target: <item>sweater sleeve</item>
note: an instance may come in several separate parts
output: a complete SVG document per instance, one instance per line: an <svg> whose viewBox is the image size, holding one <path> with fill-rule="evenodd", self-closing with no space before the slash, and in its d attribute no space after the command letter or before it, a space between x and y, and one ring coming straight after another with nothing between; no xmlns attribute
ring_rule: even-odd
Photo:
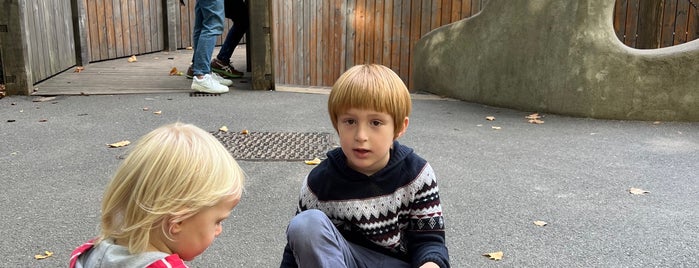
<svg viewBox="0 0 699 268"><path fill-rule="evenodd" d="M408 249L414 267L418 267L427 262L433 262L444 268L450 267L448 253L445 240L445 228L438 188L436 179L433 171L430 165L426 164L418 176L418 180L424 180L421 187L416 193L413 201L411 205L410 220L410 224L405 234L407 239Z"/></svg>

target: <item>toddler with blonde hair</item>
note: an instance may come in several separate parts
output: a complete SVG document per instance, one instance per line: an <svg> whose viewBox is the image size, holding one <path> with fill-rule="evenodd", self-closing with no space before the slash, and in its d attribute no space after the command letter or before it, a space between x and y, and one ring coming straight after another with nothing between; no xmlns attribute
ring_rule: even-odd
<svg viewBox="0 0 699 268"><path fill-rule="evenodd" d="M179 122L159 127L142 137L120 166L106 189L102 202L101 232L98 237L78 247L71 256L69 267L187 267L184 262L192 260L205 251L222 231L222 221L229 217L231 211L238 203L242 195L244 179L244 173L224 146L209 133L193 125Z"/></svg>

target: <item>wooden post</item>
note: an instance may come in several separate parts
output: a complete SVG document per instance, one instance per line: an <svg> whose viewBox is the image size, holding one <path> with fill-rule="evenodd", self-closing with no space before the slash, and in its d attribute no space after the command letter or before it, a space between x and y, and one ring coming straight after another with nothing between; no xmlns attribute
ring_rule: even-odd
<svg viewBox="0 0 699 268"><path fill-rule="evenodd" d="M3 72L7 95L30 95L32 91L32 75L30 71L28 51L28 38L26 32L26 0L0 0L0 18L0 55L2 56Z"/></svg>
<svg viewBox="0 0 699 268"><path fill-rule="evenodd" d="M248 0L250 19L250 25L248 41L250 50L246 50L250 57L249 65L252 67L252 90L275 90L275 81L272 48L273 47L271 14L272 10L271 0Z"/></svg>
<svg viewBox="0 0 699 268"><path fill-rule="evenodd" d="M164 21L165 29L165 51L176 51L178 48L179 29L178 28L179 24L178 24L180 8L180 1L176 0L163 0L164 10L166 10Z"/></svg>
<svg viewBox="0 0 699 268"><path fill-rule="evenodd" d="M73 26L76 60L76 65L81 66L87 66L90 61L90 45L88 30L88 20L86 7L87 5L86 0L71 0L71 6Z"/></svg>

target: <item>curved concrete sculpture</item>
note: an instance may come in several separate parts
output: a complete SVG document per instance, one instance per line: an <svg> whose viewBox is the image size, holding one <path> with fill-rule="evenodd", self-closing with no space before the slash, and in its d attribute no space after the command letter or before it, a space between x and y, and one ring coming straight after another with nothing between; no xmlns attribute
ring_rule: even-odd
<svg viewBox="0 0 699 268"><path fill-rule="evenodd" d="M574 1L544 0L515 1L507 0L489 0L479 15L437 28L419 40L414 51L413 88L467 101L534 112L544 112L576 116L609 119L682 121L699 121L699 40L671 47L647 50L632 49L619 41L613 30L614 0L578 0Z"/></svg>

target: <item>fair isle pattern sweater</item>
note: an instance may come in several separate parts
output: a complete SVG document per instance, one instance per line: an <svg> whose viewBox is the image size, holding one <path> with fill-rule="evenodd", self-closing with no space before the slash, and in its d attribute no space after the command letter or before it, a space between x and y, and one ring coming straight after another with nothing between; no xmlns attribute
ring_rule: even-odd
<svg viewBox="0 0 699 268"><path fill-rule="evenodd" d="M367 176L352 169L347 164L347 160L340 147L327 153L328 158L310 172L303 184L301 189L298 212L309 209L317 209L324 212L348 241L352 242L403 260L416 266L432 261L443 267L449 267L448 252L445 243L444 223L436 178L431 166L423 159L414 153L412 149L394 142L389 161L384 168L371 176Z"/></svg>

